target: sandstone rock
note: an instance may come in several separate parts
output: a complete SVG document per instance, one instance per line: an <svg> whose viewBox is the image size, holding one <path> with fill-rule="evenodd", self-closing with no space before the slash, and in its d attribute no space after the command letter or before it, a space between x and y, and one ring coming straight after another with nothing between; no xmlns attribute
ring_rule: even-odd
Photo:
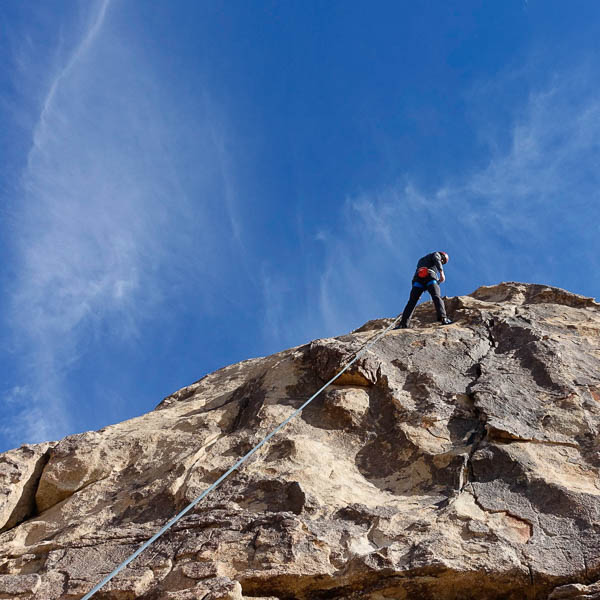
<svg viewBox="0 0 600 600"><path fill-rule="evenodd" d="M391 599L411 598L500 600L600 598L600 306L590 299L548 286L505 283L446 301L454 325L438 328L430 304L416 309L413 329L390 332L242 467L97 594L102 599L240 600ZM168 397L151 413L99 431L71 436L55 444L27 447L0 455L0 514L5 531L0 536L0 596L33 600L80 598L295 410L392 320L381 318L337 339L323 339L270 356L225 367Z"/></svg>
<svg viewBox="0 0 600 600"><path fill-rule="evenodd" d="M596 600L600 598L600 582L591 585L577 584L572 584L556 587L549 596L549 600L573 600L577 599L584 600Z"/></svg>
<svg viewBox="0 0 600 600"><path fill-rule="evenodd" d="M29 575L0 575L0 598L14 598L33 595L39 588L41 581L40 575L35 574Z"/></svg>
<svg viewBox="0 0 600 600"><path fill-rule="evenodd" d="M0 454L0 532L11 528L36 512L35 497L42 471L47 461L50 444L40 444L35 446L25 445L18 449Z"/></svg>

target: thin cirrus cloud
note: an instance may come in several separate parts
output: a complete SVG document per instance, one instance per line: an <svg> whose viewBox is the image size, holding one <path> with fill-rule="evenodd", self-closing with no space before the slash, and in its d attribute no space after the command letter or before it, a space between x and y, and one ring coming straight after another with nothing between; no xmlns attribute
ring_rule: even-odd
<svg viewBox="0 0 600 600"><path fill-rule="evenodd" d="M238 244L241 237L232 184L228 178L224 142L206 102L204 108L169 120L169 99L163 93L141 51L110 30L111 6L107 0L96 5L93 19L79 41L57 69L41 102L18 202L14 202L11 240L18 267L10 301L11 309L8 317L22 370L28 373L29 384L15 386L4 402L12 417L2 433L14 441L36 441L59 437L71 429L66 373L86 352L90 340L99 335L110 335L126 341L140 336L140 325L162 306L195 285L199 279L227 278L228 255L237 249L224 247L234 225ZM210 303L212 299L196 286L193 291L198 302ZM197 165L193 174L180 172L178 164Z"/></svg>
<svg viewBox="0 0 600 600"><path fill-rule="evenodd" d="M578 275L574 265L587 265L593 273L600 267L596 241L600 230L600 170L600 91L589 84L590 78L580 71L554 79L545 89L532 93L510 127L509 143L499 150L500 145L492 139L490 160L483 168L459 174L434 192L421 191L410 180L410 173L403 182L347 199L342 210L343 227L340 232L321 237L326 253L320 276L318 293L313 298L323 333L336 336L372 318L395 315L402 310L416 259L424 253L441 248L447 249L453 258L444 291L451 295L469 293L480 285L489 285L504 280L532 281L565 287L579 293L594 295L600 293L597 284ZM303 315L289 326L290 339L301 338L307 324L314 325L314 316Z"/></svg>

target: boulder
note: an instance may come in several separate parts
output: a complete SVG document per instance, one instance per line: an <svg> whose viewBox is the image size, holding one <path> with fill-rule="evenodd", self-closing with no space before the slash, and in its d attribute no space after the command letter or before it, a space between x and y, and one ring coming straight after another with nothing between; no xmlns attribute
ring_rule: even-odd
<svg viewBox="0 0 600 600"><path fill-rule="evenodd" d="M600 598L600 305L593 300L552 287L508 282L478 289L471 295L445 299L453 325L438 327L430 301L416 308L412 329L390 331L271 440L100 591L99 599L193 600L434 599L522 600ZM392 321L386 318L373 320L353 332L223 368L167 397L149 414L101 430L70 436L56 443L25 447L0 455L0 524L0 596L33 600L80 598L289 416Z"/></svg>

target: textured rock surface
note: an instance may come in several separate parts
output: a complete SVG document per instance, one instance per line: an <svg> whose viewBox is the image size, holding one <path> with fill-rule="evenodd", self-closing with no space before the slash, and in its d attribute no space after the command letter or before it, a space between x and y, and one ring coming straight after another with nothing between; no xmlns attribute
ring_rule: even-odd
<svg viewBox="0 0 600 600"><path fill-rule="evenodd" d="M35 446L25 445L18 449L0 454L0 532L9 529L37 512L35 498L43 468L47 463L50 444L41 444Z"/></svg>
<svg viewBox="0 0 600 600"><path fill-rule="evenodd" d="M496 599L600 599L600 306L590 299L545 286L508 283L477 290L473 295L446 300L455 325L437 328L430 303L416 310L413 330L392 331L244 466L95 596L105 599L237 600L459 598ZM249 360L220 370L165 399L152 413L102 430L72 436L57 443L25 447L0 455L0 598L47 600L79 598L308 398L390 320L381 319L341 338L320 340L266 358Z"/></svg>

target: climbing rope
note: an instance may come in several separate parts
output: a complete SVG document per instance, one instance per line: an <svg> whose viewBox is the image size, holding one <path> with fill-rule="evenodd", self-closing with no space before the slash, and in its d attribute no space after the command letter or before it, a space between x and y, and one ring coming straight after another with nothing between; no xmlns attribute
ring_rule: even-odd
<svg viewBox="0 0 600 600"><path fill-rule="evenodd" d="M363 348L359 350L353 359L288 417L245 455L240 459L208 488L168 522L139 548L93 588L80 600L88 600L98 591L136 558L155 541L160 537L211 492L215 489L232 473L236 470L294 418L323 391L337 379L396 324L402 315L398 315L388 327L374 337L373 341L368 340Z"/></svg>

